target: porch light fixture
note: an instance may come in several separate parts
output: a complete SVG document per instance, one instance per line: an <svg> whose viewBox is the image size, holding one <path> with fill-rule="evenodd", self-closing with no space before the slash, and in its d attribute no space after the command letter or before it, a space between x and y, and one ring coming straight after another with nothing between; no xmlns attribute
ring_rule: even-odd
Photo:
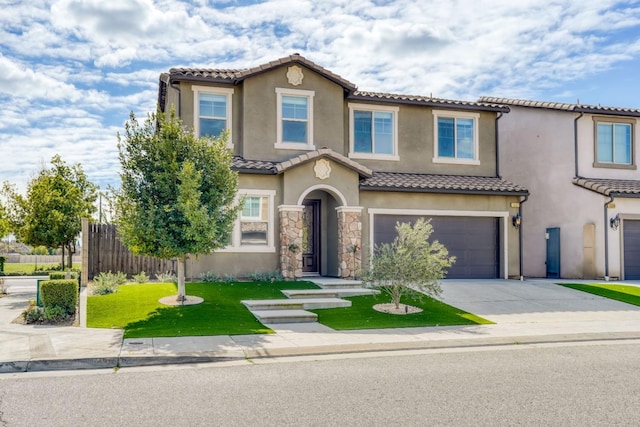
<svg viewBox="0 0 640 427"><path fill-rule="evenodd" d="M517 229L519 229L521 225L522 219L521 215L518 213L512 217L512 222L513 226Z"/></svg>
<svg viewBox="0 0 640 427"><path fill-rule="evenodd" d="M617 216L610 218L610 226L613 230L617 230L619 228L620 222L620 218L618 214L615 215Z"/></svg>

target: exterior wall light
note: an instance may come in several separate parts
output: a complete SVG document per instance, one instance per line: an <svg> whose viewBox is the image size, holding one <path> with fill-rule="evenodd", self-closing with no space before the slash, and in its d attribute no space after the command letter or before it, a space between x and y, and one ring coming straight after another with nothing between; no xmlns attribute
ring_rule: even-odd
<svg viewBox="0 0 640 427"><path fill-rule="evenodd" d="M521 225L522 219L521 215L518 213L512 217L512 222L513 226L517 229L519 229Z"/></svg>
<svg viewBox="0 0 640 427"><path fill-rule="evenodd" d="M620 218L618 214L614 217L610 218L610 226L613 230L617 230L619 228L620 222Z"/></svg>

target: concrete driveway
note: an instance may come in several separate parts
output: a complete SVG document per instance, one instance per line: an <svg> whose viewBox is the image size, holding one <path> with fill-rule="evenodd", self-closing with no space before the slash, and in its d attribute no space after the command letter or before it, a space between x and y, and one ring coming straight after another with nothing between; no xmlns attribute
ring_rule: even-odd
<svg viewBox="0 0 640 427"><path fill-rule="evenodd" d="M640 307L631 305L560 286L556 283L563 282L568 283L585 282L578 280L558 280L536 279L523 281L513 280L441 280L443 293L440 299L446 303L498 323L527 323L552 322L628 320L633 321L640 321ZM621 284L635 284L630 282Z"/></svg>

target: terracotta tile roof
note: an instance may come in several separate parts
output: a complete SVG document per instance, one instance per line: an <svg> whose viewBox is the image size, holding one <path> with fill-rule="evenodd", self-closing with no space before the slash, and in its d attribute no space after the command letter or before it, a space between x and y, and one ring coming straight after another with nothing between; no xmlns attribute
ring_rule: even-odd
<svg viewBox="0 0 640 427"><path fill-rule="evenodd" d="M619 197L640 195L640 180L603 179L593 178L587 178L577 177L572 180L573 184L606 196L613 195L619 196Z"/></svg>
<svg viewBox="0 0 640 427"><path fill-rule="evenodd" d="M478 102L483 102L500 104L514 106L518 106L538 108L564 111L616 115L640 117L640 109L636 109L617 107L598 106L582 104L574 104L554 102L526 100L483 96L479 98Z"/></svg>
<svg viewBox="0 0 640 427"><path fill-rule="evenodd" d="M369 101L367 100L384 101L398 103L404 103L445 108L458 108L479 110L498 111L508 112L510 108L499 103L491 102L477 102L454 100L415 95L406 95L385 93L356 91L348 96L348 100L358 100Z"/></svg>
<svg viewBox="0 0 640 427"><path fill-rule="evenodd" d="M345 166L358 172L360 176L371 177L373 173L370 169L328 148L323 148L309 152L280 163L276 167L276 172L281 173L294 166L308 162L318 158L325 157L329 158Z"/></svg>
<svg viewBox="0 0 640 427"><path fill-rule="evenodd" d="M322 148L317 150L305 153L282 162L276 162L256 160L248 160L238 156L234 156L233 161L233 168L239 172L248 173L279 174L294 167L319 158L329 158L347 167L356 171L361 177L371 177L373 173L370 169L328 148Z"/></svg>
<svg viewBox="0 0 640 427"><path fill-rule="evenodd" d="M353 91L357 88L353 83L322 67L296 53L252 68L232 69L179 68L174 68L170 69L169 73L172 80L216 81L220 82L231 83L239 82L249 77L266 72L278 67L295 63L300 64L322 75L326 78L342 86L347 90Z"/></svg>
<svg viewBox="0 0 640 427"><path fill-rule="evenodd" d="M361 181L360 188L364 190L377 190L400 191L445 193L484 194L502 194L525 195L529 193L525 188L496 177L467 176L445 175L378 172L374 172L372 177Z"/></svg>

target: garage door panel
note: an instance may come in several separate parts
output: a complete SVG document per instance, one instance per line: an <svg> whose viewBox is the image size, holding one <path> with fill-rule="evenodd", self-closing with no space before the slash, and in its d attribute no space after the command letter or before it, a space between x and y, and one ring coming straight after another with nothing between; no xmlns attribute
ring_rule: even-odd
<svg viewBox="0 0 640 427"><path fill-rule="evenodd" d="M456 262L448 271L447 278L498 278L500 268L498 234L498 219L489 217L431 217L431 223L435 229L430 240L436 240L443 244L448 250L450 255L456 256ZM407 222L413 225L419 217L404 215L374 215L374 240L375 244L391 243L396 236L395 225L399 222Z"/></svg>
<svg viewBox="0 0 640 427"><path fill-rule="evenodd" d="M640 220L624 220L623 224L624 234L624 278L627 280L640 280Z"/></svg>

